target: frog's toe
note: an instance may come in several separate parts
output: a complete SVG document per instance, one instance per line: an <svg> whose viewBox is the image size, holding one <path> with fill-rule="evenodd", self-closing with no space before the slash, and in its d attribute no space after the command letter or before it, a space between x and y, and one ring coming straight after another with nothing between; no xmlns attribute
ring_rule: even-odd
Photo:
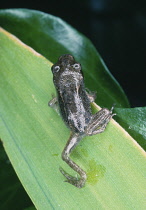
<svg viewBox="0 0 146 210"><path fill-rule="evenodd" d="M67 179L66 183L67 182L70 180L78 181L77 180L79 179L76 177L74 177L70 175L61 167L59 169L62 174L67 178Z"/></svg>
<svg viewBox="0 0 146 210"><path fill-rule="evenodd" d="M85 185L85 181L87 180L83 179L85 180L81 179L76 178L78 177L74 177L70 175L66 172L65 172L63 168L60 167L59 169L61 173L65 176L67 180L64 182L67 182L77 187L77 188L81 188Z"/></svg>

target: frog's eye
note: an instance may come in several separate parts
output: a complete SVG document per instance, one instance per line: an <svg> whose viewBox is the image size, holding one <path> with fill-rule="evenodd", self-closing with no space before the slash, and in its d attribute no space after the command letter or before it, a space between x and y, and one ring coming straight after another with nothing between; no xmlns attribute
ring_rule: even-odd
<svg viewBox="0 0 146 210"><path fill-rule="evenodd" d="M81 67L79 63L75 63L73 66L74 69L79 70L81 69Z"/></svg>
<svg viewBox="0 0 146 210"><path fill-rule="evenodd" d="M55 66L54 68L55 72L57 72L61 69L60 68L59 66Z"/></svg>

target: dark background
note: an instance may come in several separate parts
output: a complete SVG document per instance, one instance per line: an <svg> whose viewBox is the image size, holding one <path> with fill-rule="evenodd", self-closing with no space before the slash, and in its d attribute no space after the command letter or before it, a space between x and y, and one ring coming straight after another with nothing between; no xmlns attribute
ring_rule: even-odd
<svg viewBox="0 0 146 210"><path fill-rule="evenodd" d="M45 0L34 0L36 1L26 0L24 1L17 0L10 2L4 1L1 5L1 9L8 8L25 8L39 10L60 17L86 36L92 41L111 72L123 88L130 102L131 107L146 106L146 75L145 77L146 59L146 7L145 0L140 0L136 1L132 0Z"/></svg>

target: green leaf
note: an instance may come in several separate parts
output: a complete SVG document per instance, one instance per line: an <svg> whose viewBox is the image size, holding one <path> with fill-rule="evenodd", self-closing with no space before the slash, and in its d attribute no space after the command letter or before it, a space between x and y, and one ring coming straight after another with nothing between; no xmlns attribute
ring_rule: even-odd
<svg viewBox="0 0 146 210"><path fill-rule="evenodd" d="M30 207L25 209L26 210L35 210L37 209L33 206Z"/></svg>
<svg viewBox="0 0 146 210"><path fill-rule="evenodd" d="M138 107L136 108L126 108L128 109L116 108L115 110L117 115L116 118L120 124L120 125L124 127L132 137L136 139L139 144L146 150L146 107Z"/></svg>
<svg viewBox="0 0 146 210"><path fill-rule="evenodd" d="M108 124L106 131L101 134L84 138L72 154L71 158L81 166L87 172L88 178L87 182L84 188L78 189L71 185L64 182L64 178L58 169L60 165L71 174L75 174L61 159L60 155L65 145L70 133L56 112L47 106L48 101L52 98L52 94L55 93L50 68L52 64L38 53L21 42L16 37L1 29L0 32L0 61L1 65L0 80L1 90L0 88L1 99L0 103L1 117L1 123L0 132L4 147L18 176L37 209L113 209L121 210L126 209L145 209L145 154L143 150L131 137L128 133L124 130L113 120ZM94 106L97 109L96 103Z"/></svg>
<svg viewBox="0 0 146 210"><path fill-rule="evenodd" d="M97 91L98 96L96 101L99 105L104 106L110 108L115 102L117 107L129 107L129 103L125 94L122 89L118 83L110 73L102 59L99 55L95 48L92 44L85 36L81 34L69 25L63 21L59 18L53 16L42 12L25 9L7 9L0 11L0 20L1 26L19 38L25 43L43 55L47 58L54 63L60 55L68 53L72 54L76 59L76 60L82 64L84 75L85 73L85 81L86 85L90 90Z"/></svg>

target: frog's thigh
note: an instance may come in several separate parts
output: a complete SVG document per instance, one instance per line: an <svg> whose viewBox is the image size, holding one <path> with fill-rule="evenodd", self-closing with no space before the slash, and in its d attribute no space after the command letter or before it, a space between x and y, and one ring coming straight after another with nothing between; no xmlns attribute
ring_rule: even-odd
<svg viewBox="0 0 146 210"><path fill-rule="evenodd" d="M86 133L88 135L94 135L100 133L104 131L106 127L113 115L112 114L111 110L109 110L105 108L101 109L100 111L93 115L91 120L87 128Z"/></svg>

